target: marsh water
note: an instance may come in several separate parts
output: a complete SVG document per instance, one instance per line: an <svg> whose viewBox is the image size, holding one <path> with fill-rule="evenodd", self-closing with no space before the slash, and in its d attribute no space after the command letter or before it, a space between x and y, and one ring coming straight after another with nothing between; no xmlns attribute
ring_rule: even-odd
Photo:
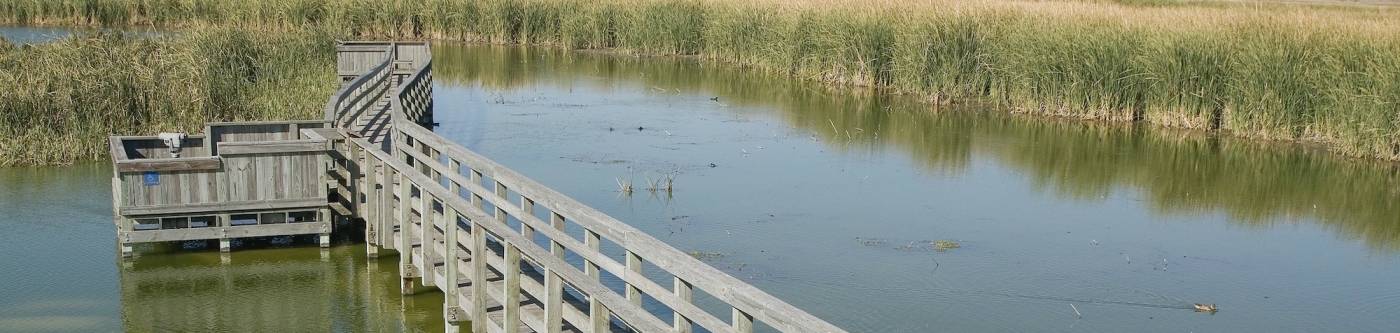
<svg viewBox="0 0 1400 333"><path fill-rule="evenodd" d="M20 45L29 44L41 44L61 40L83 31L95 31L99 29L89 29L85 30L66 27L9 26L0 26L0 37L12 44ZM102 31L118 31L129 36L146 37L163 35L171 32L160 30L131 27L133 28L103 28Z"/></svg>
<svg viewBox="0 0 1400 333"><path fill-rule="evenodd" d="M437 132L648 233L774 295L852 332L1081 332L1391 332L1400 326L1400 269L1400 169L1390 164L1346 160L1299 145L1249 142L1194 133L1023 117L975 105L933 106L908 97L838 89L686 58L653 58L548 49L440 44L433 45ZM399 297L394 259L366 260L362 244L340 238L328 253L300 242L265 244L223 256L205 249L180 249L180 244L141 247L138 260L119 261L114 250L107 167L100 163L70 168L0 168L0 321L2 331L239 331L290 328L294 331L441 331L440 294ZM646 192L648 180L675 177L672 194ZM1192 303L1217 303L1216 314L1193 312ZM617 191L619 182L633 182L638 190L629 195Z"/></svg>

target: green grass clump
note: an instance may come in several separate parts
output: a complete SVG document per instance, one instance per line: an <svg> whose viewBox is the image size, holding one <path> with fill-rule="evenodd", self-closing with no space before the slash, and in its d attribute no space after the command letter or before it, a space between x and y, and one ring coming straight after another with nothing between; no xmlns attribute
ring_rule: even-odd
<svg viewBox="0 0 1400 333"><path fill-rule="evenodd" d="M185 31L166 37L136 37L110 32L85 33L57 42L34 46L0 48L0 90L6 91L0 99L0 165L59 164L105 157L107 135L145 135L160 131L199 132L206 121L219 121L314 118L337 83L332 69L335 37L315 31L270 35L237 28L210 28Z"/></svg>
<svg viewBox="0 0 1400 333"><path fill-rule="evenodd" d="M988 102L1017 112L1106 121L1138 122L1160 126L1192 128L1265 139L1311 142L1348 155L1400 161L1400 33L1400 16L1388 7L1258 4L1187 0L1009 1L896 0L873 3L850 0L747 1L729 0L428 0L415 2L344 0L155 1L147 0L0 0L0 22L26 24L131 25L179 26L209 24L247 26L262 30L295 31L307 25L342 36L463 40L619 50L638 54L691 56L810 79L926 96L935 102L962 101Z"/></svg>

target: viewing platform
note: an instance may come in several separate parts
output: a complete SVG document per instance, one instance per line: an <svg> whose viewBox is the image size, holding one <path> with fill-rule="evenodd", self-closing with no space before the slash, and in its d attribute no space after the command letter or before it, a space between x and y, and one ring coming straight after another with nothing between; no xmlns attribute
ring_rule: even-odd
<svg viewBox="0 0 1400 333"><path fill-rule="evenodd" d="M154 136L114 136L109 139L113 160L113 201L118 240L123 256L132 256L132 245L137 243L204 240L219 240L222 252L230 250L230 240L235 238L311 234L320 235L320 245L328 246L331 229L330 205L328 199L328 172L331 162L329 141L316 132L328 130L328 122L320 120L301 121L209 123L202 134L185 136L176 134L165 138Z"/></svg>

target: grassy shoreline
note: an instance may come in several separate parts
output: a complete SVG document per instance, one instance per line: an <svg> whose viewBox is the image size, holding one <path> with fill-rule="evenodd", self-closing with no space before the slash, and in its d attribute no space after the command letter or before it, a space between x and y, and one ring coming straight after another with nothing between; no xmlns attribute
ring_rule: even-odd
<svg viewBox="0 0 1400 333"><path fill-rule="evenodd" d="M0 21L15 24L112 26L131 25L158 26L221 25L294 32L308 26L337 35L553 45L576 49L612 49L641 54L685 55L808 79L926 96L933 102L988 101L1020 113L1206 130L1256 139L1308 142L1348 156L1400 160L1400 33L1400 15L1390 8L1356 8L1337 6L1262 6L1164 1L1063 2L892 0L872 3L840 0L763 1L711 0L518 0L387 2L340 0L262 0L233 2L110 0L66 1L0 0Z"/></svg>
<svg viewBox="0 0 1400 333"><path fill-rule="evenodd" d="M334 61L334 38L324 33L309 31L271 36L238 28L193 28L176 36L135 37L113 32L89 32L56 42L30 46L0 46L0 90L6 91L0 101L0 166L64 164L107 157L107 135L146 135L161 131L200 132L205 121L261 120L318 117L328 95L337 87L332 69Z"/></svg>

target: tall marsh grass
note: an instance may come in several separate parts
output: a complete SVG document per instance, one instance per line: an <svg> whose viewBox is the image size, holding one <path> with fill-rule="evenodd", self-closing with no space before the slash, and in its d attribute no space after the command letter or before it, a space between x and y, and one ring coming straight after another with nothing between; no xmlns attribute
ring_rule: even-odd
<svg viewBox="0 0 1400 333"><path fill-rule="evenodd" d="M1385 7L1266 5L1202 1L1118 1L906 0L863 1L847 0L478 0L371 1L349 0L259 0L237 1L151 0L0 0L0 20L18 24L140 25L173 26L214 23L287 30L312 26L346 36L436 39L556 45L570 48L615 49L639 54L692 56L809 79L922 95L935 102L989 101L1021 113L1213 130L1240 136L1315 143L1348 155L1400 160L1400 33L1400 11Z"/></svg>
<svg viewBox="0 0 1400 333"><path fill-rule="evenodd" d="M135 37L109 32L86 33L54 43L19 47L0 47L0 115L0 165L55 164L106 157L106 137L111 134L148 135L158 131L199 132L206 121L314 118L337 83L333 72L334 38L327 34L310 31L269 36L244 29L228 28L198 28L163 37Z"/></svg>

